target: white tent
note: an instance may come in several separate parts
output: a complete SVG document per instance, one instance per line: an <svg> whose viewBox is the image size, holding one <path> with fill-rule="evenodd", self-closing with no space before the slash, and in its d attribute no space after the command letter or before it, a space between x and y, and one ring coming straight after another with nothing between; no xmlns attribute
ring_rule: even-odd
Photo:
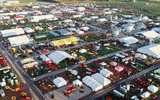
<svg viewBox="0 0 160 100"><path fill-rule="evenodd" d="M118 53L114 55L121 58L122 58L126 57L125 56Z"/></svg>
<svg viewBox="0 0 160 100"><path fill-rule="evenodd" d="M79 29L85 30L83 31L88 31L89 29L89 27L82 27Z"/></svg>
<svg viewBox="0 0 160 100"><path fill-rule="evenodd" d="M74 58L72 56L64 51L56 51L47 56L51 59L51 60L57 64L63 60L67 58Z"/></svg>
<svg viewBox="0 0 160 100"><path fill-rule="evenodd" d="M146 55L138 53L136 53L135 56L141 58L142 59L146 59L148 57Z"/></svg>
<svg viewBox="0 0 160 100"><path fill-rule="evenodd" d="M145 46L138 49L136 50L139 52L146 54L150 56L152 56L156 58L160 58L160 44L150 44L152 45Z"/></svg>
<svg viewBox="0 0 160 100"><path fill-rule="evenodd" d="M119 66L117 66L116 65L115 70L119 72L122 71L123 71L123 67Z"/></svg>
<svg viewBox="0 0 160 100"><path fill-rule="evenodd" d="M106 69L102 69L101 71L100 69L100 74L104 76L105 77L110 77L108 76L112 75L114 74L110 71Z"/></svg>
<svg viewBox="0 0 160 100"><path fill-rule="evenodd" d="M150 93L148 91L144 92L141 96L142 98L146 98L150 96Z"/></svg>
<svg viewBox="0 0 160 100"><path fill-rule="evenodd" d="M114 11L118 11L118 9L117 8L113 8L110 10Z"/></svg>
<svg viewBox="0 0 160 100"><path fill-rule="evenodd" d="M154 93L158 91L158 88L156 86L152 85L151 85L147 87L148 90Z"/></svg>
<svg viewBox="0 0 160 100"><path fill-rule="evenodd" d="M160 33L160 27L155 27L150 30Z"/></svg>
<svg viewBox="0 0 160 100"><path fill-rule="evenodd" d="M124 30L127 32L132 32L134 28L135 24L127 24L124 26Z"/></svg>
<svg viewBox="0 0 160 100"><path fill-rule="evenodd" d="M142 21L148 21L150 19L146 16L145 15L142 19Z"/></svg>
<svg viewBox="0 0 160 100"><path fill-rule="evenodd" d="M80 18L84 16L81 14L77 14L79 15L73 15L73 18Z"/></svg>
<svg viewBox="0 0 160 100"><path fill-rule="evenodd" d="M116 21L110 21L114 24L112 25L116 25L120 22Z"/></svg>
<svg viewBox="0 0 160 100"><path fill-rule="evenodd" d="M122 42L126 43L127 44L133 44L138 42L138 39L137 39L132 36L127 36L125 37L119 38L119 41Z"/></svg>
<svg viewBox="0 0 160 100"><path fill-rule="evenodd" d="M90 76L92 77L104 86L108 85L112 82L111 81L100 74L98 73L96 73Z"/></svg>
<svg viewBox="0 0 160 100"><path fill-rule="evenodd" d="M85 49L80 49L79 51L80 53L84 53L88 51Z"/></svg>
<svg viewBox="0 0 160 100"><path fill-rule="evenodd" d="M43 59L41 60L45 62L50 60L46 55L42 54L41 56L40 54L40 58Z"/></svg>
<svg viewBox="0 0 160 100"><path fill-rule="evenodd" d="M92 16L89 18L94 19L98 19L100 17L96 16Z"/></svg>
<svg viewBox="0 0 160 100"><path fill-rule="evenodd" d="M107 21L107 19L103 18L97 19L98 22L103 22Z"/></svg>
<svg viewBox="0 0 160 100"><path fill-rule="evenodd" d="M76 28L67 28L67 30L72 31L76 31Z"/></svg>
<svg viewBox="0 0 160 100"><path fill-rule="evenodd" d="M136 97L135 95L130 98L133 100L137 99L137 95Z"/></svg>
<svg viewBox="0 0 160 100"><path fill-rule="evenodd" d="M13 36L16 35L20 35L25 33L23 29L21 28L15 28L17 29L13 29L1 30L0 33L1 33L3 37Z"/></svg>
<svg viewBox="0 0 160 100"><path fill-rule="evenodd" d="M109 8L105 8L104 11L109 10L111 9Z"/></svg>
<svg viewBox="0 0 160 100"><path fill-rule="evenodd" d="M80 30L79 30L74 31L78 34L84 34L84 32Z"/></svg>
<svg viewBox="0 0 160 100"><path fill-rule="evenodd" d="M34 41L32 40L25 35L21 36L12 37L8 38L9 42L10 42L11 46L16 46L24 44L32 43Z"/></svg>
<svg viewBox="0 0 160 100"><path fill-rule="evenodd" d="M57 10L53 10L48 13L52 14L56 14L63 13L59 10L55 11Z"/></svg>
<svg viewBox="0 0 160 100"><path fill-rule="evenodd" d="M69 70L71 73L72 74L76 76L78 73L78 71L70 69Z"/></svg>
<svg viewBox="0 0 160 100"><path fill-rule="evenodd" d="M154 73L159 73L160 75L160 68L159 68L155 70L154 69Z"/></svg>
<svg viewBox="0 0 160 100"><path fill-rule="evenodd" d="M92 19L90 18L85 18L87 17L83 18L83 20L91 21L90 20Z"/></svg>
<svg viewBox="0 0 160 100"><path fill-rule="evenodd" d="M156 73L154 77L160 80L160 75L157 74Z"/></svg>
<svg viewBox="0 0 160 100"><path fill-rule="evenodd" d="M6 86L6 82L0 82L1 86L2 87Z"/></svg>
<svg viewBox="0 0 160 100"><path fill-rule="evenodd" d="M67 19L63 21L66 23L69 23L73 21L71 19Z"/></svg>
<svg viewBox="0 0 160 100"><path fill-rule="evenodd" d="M124 18L132 18L134 16L130 15L123 15Z"/></svg>
<svg viewBox="0 0 160 100"><path fill-rule="evenodd" d="M104 14L112 14L112 12L110 11L105 11Z"/></svg>
<svg viewBox="0 0 160 100"><path fill-rule="evenodd" d="M142 35L146 37L144 38L151 39L159 37L159 34L157 32L153 31L145 31L141 32L138 32L137 35Z"/></svg>
<svg viewBox="0 0 160 100"><path fill-rule="evenodd" d="M27 27L23 29L26 33L33 33L36 32L32 29L28 27Z"/></svg>
<svg viewBox="0 0 160 100"><path fill-rule="evenodd" d="M67 83L62 77L58 77L54 79L53 82L57 87L61 87L68 84Z"/></svg>
<svg viewBox="0 0 160 100"><path fill-rule="evenodd" d="M82 11L86 10L85 9L84 7L78 7L77 10Z"/></svg>
<svg viewBox="0 0 160 100"><path fill-rule="evenodd" d="M73 27L75 27L75 24L71 23L68 23L68 26Z"/></svg>
<svg viewBox="0 0 160 100"><path fill-rule="evenodd" d="M61 35L70 35L74 33L72 32L70 32L64 29L61 29L57 31L60 32Z"/></svg>
<svg viewBox="0 0 160 100"><path fill-rule="evenodd" d="M74 80L73 83L74 86L82 86L82 82L81 81L77 79L78 80Z"/></svg>
<svg viewBox="0 0 160 100"><path fill-rule="evenodd" d="M98 82L93 78L89 76L85 76L82 80L82 82L84 82L87 86L91 87L93 91L97 91L103 88L103 85Z"/></svg>
<svg viewBox="0 0 160 100"><path fill-rule="evenodd" d="M50 14L46 15L36 16L30 16L29 20L30 19L35 20L42 20L54 18L54 15Z"/></svg>
<svg viewBox="0 0 160 100"><path fill-rule="evenodd" d="M132 23L137 22L135 20L129 19L127 20L123 20L123 22Z"/></svg>
<svg viewBox="0 0 160 100"><path fill-rule="evenodd" d="M108 65L104 62L101 62L100 65L104 66Z"/></svg>

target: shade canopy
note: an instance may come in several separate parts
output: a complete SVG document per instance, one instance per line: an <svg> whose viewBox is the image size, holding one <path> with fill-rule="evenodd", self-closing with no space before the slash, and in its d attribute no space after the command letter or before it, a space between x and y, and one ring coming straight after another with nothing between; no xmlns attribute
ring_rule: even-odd
<svg viewBox="0 0 160 100"><path fill-rule="evenodd" d="M98 73L96 73L90 76L92 77L104 86L108 85L112 82L111 81L100 74Z"/></svg>
<svg viewBox="0 0 160 100"><path fill-rule="evenodd" d="M117 63L113 61L109 63L111 64L109 65L116 66L117 64Z"/></svg>
<svg viewBox="0 0 160 100"><path fill-rule="evenodd" d="M156 58L160 58L160 44L150 44L152 45L145 46L138 49L136 50L139 52L146 54L150 56L152 56Z"/></svg>
<svg viewBox="0 0 160 100"><path fill-rule="evenodd" d="M67 83L62 77L58 77L54 79L53 82L57 87L61 87L68 84Z"/></svg>
<svg viewBox="0 0 160 100"><path fill-rule="evenodd" d="M56 51L47 56L53 61L53 62L57 64L63 60L67 58L74 58L72 56L64 51Z"/></svg>

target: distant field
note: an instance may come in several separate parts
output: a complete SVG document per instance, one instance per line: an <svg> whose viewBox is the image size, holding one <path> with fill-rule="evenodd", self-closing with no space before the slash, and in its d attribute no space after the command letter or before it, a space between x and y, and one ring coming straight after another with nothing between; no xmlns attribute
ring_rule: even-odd
<svg viewBox="0 0 160 100"><path fill-rule="evenodd" d="M36 2L38 0L20 0L20 3L25 3Z"/></svg>
<svg viewBox="0 0 160 100"><path fill-rule="evenodd" d="M98 2L98 3L102 2L100 3L105 2L109 2L107 1L113 2L111 1L115 2L120 1L126 1L124 0L20 0L20 3L26 3L39 1L52 2L59 3L57 2L62 3L75 3L79 2L77 3L88 2L88 3L95 2L95 3ZM151 1L156 1L160 2L160 0L143 0L144 1L142 2ZM135 0L138 1L142 1L142 0Z"/></svg>
<svg viewBox="0 0 160 100"><path fill-rule="evenodd" d="M20 0L20 3L27 3L34 2L32 3L39 1L50 2L57 3L60 1L57 2L57 0Z"/></svg>

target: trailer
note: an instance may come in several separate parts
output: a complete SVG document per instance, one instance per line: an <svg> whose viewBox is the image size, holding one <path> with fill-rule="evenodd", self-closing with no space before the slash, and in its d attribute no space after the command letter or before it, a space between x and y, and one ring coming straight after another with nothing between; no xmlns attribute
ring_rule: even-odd
<svg viewBox="0 0 160 100"><path fill-rule="evenodd" d="M122 91L126 93L127 92L127 88L126 90L125 88L121 86L120 89Z"/></svg>
<svg viewBox="0 0 160 100"><path fill-rule="evenodd" d="M124 94L123 94L116 90L113 90L113 93L119 97L124 97Z"/></svg>

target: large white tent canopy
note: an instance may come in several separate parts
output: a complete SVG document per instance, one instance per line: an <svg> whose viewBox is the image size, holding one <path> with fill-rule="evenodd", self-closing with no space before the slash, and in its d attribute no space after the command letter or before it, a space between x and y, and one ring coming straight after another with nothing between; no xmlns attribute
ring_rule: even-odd
<svg viewBox="0 0 160 100"><path fill-rule="evenodd" d="M153 44L143 47L139 48L137 51L148 55L151 56L152 56L156 58L160 58L160 44Z"/></svg>
<svg viewBox="0 0 160 100"><path fill-rule="evenodd" d="M43 60L41 61L45 61L45 62L50 60L46 55L42 54L41 56L40 54L40 58Z"/></svg>
<svg viewBox="0 0 160 100"><path fill-rule="evenodd" d="M58 77L54 79L53 82L57 87L61 87L68 84L67 83L62 77Z"/></svg>
<svg viewBox="0 0 160 100"><path fill-rule="evenodd" d="M159 33L160 33L160 27L155 27L150 30L155 31Z"/></svg>
<svg viewBox="0 0 160 100"><path fill-rule="evenodd" d="M97 19L98 22L103 22L107 21L107 19L103 18Z"/></svg>
<svg viewBox="0 0 160 100"><path fill-rule="evenodd" d="M144 92L141 96L142 98L146 98L150 96L150 93L148 91Z"/></svg>
<svg viewBox="0 0 160 100"><path fill-rule="evenodd" d="M158 88L156 86L152 85L151 85L147 87L148 90L154 93L158 91Z"/></svg>
<svg viewBox="0 0 160 100"><path fill-rule="evenodd" d="M98 19L100 17L96 16L92 16L89 18L94 19Z"/></svg>
<svg viewBox="0 0 160 100"><path fill-rule="evenodd" d="M47 19L54 18L54 15L50 14L49 15L45 15L37 16L31 16L30 19L33 19L36 20L34 19L39 20L43 20Z"/></svg>
<svg viewBox="0 0 160 100"><path fill-rule="evenodd" d="M25 44L32 43L34 41L30 39L25 35L21 36L12 37L8 38L9 42L10 42L11 46L16 46Z"/></svg>
<svg viewBox="0 0 160 100"><path fill-rule="evenodd" d="M105 77L110 77L108 76L112 75L114 74L110 71L106 69L102 69L101 71L100 69L100 74L104 76Z"/></svg>
<svg viewBox="0 0 160 100"><path fill-rule="evenodd" d="M16 35L20 35L25 33L23 29L21 28L15 28L17 29L13 29L1 30L0 33L1 33L3 37L13 36Z"/></svg>
<svg viewBox="0 0 160 100"><path fill-rule="evenodd" d="M56 51L47 56L51 59L51 60L57 64L63 60L67 58L74 58L72 56L64 51Z"/></svg>
<svg viewBox="0 0 160 100"><path fill-rule="evenodd" d="M85 76L82 80L82 82L83 82L90 87L91 87L93 91L97 91L103 88L103 85L98 82L93 78L89 76Z"/></svg>
<svg viewBox="0 0 160 100"><path fill-rule="evenodd" d="M159 37L159 34L157 32L150 30L152 31L148 31L138 32L137 35L142 35L149 39L151 39Z"/></svg>
<svg viewBox="0 0 160 100"><path fill-rule="evenodd" d="M119 38L119 41L122 42L126 43L127 44L133 44L138 42L138 39L137 39L132 36L127 36L125 37Z"/></svg>
<svg viewBox="0 0 160 100"><path fill-rule="evenodd" d="M84 32L80 30L79 30L74 31L78 34L84 34Z"/></svg>
<svg viewBox="0 0 160 100"><path fill-rule="evenodd" d="M138 53L136 53L135 56L141 58L142 59L146 59L148 57L146 55Z"/></svg>
<svg viewBox="0 0 160 100"><path fill-rule="evenodd" d="M28 27L24 28L24 31L27 33L32 33L36 32L32 29Z"/></svg>
<svg viewBox="0 0 160 100"><path fill-rule="evenodd" d="M82 86L82 82L81 81L77 79L78 80L74 80L73 83L74 86Z"/></svg>
<svg viewBox="0 0 160 100"><path fill-rule="evenodd" d="M79 28L83 30L85 31L88 31L89 29L90 28L86 26L84 27Z"/></svg>
<svg viewBox="0 0 160 100"><path fill-rule="evenodd" d="M105 86L111 83L111 81L100 74L98 73L96 73L90 76L92 77L104 86Z"/></svg>

